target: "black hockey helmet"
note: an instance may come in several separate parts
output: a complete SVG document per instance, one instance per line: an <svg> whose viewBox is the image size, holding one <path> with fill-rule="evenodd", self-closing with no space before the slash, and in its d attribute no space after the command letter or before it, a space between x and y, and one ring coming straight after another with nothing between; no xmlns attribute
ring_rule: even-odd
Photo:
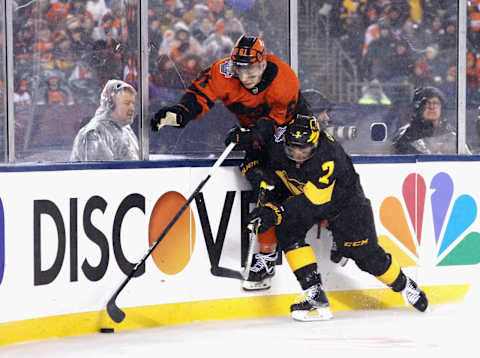
<svg viewBox="0 0 480 358"><path fill-rule="evenodd" d="M244 66L248 66L261 64L264 60L266 55L265 52L265 46L263 40L258 37L243 34L237 41L232 52L231 57L233 64L240 67Z"/></svg>
<svg viewBox="0 0 480 358"><path fill-rule="evenodd" d="M304 162L312 157L317 146L320 134L320 126L316 117L297 114L296 118L292 119L288 124L284 135L285 141L285 152L289 158L297 162ZM303 156L300 161L298 157L294 152L300 149L305 149Z"/></svg>

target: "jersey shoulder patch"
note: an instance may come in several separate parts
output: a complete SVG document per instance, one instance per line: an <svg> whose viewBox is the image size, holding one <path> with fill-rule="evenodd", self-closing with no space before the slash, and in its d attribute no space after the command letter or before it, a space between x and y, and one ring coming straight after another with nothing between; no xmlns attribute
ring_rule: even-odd
<svg viewBox="0 0 480 358"><path fill-rule="evenodd" d="M232 61L228 59L226 59L226 60L220 63L220 72L225 78L229 78L233 77L232 66Z"/></svg>
<svg viewBox="0 0 480 358"><path fill-rule="evenodd" d="M284 139L284 134L287 128L286 126L282 126L277 128L274 134L274 141L277 143L279 143L283 141Z"/></svg>

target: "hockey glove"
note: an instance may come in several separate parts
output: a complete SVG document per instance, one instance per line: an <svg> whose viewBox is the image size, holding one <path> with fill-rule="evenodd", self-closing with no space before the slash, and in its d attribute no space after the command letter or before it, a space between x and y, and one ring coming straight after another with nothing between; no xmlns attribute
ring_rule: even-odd
<svg viewBox="0 0 480 358"><path fill-rule="evenodd" d="M162 127L167 126L172 126L176 127L181 128L185 127L186 123L191 119L191 116L183 106L179 105L176 105L171 107L164 107L159 110L154 116L151 120L151 127L153 131L159 131Z"/></svg>
<svg viewBox="0 0 480 358"><path fill-rule="evenodd" d="M266 189L271 192L275 187L276 181L275 179L276 175L269 171L260 167L259 160L252 160L250 161L243 162L240 166L242 173L247 179L250 183L255 193L256 191L255 198L258 194L258 191L260 187L262 181L266 183Z"/></svg>
<svg viewBox="0 0 480 358"><path fill-rule="evenodd" d="M240 127L236 126L230 129L226 136L225 145L227 146L231 143L236 143L235 150L251 150L255 149L259 147L261 143L261 139L253 129Z"/></svg>
<svg viewBox="0 0 480 358"><path fill-rule="evenodd" d="M279 225L282 221L283 207L275 205L271 203L268 203L263 206L256 207L249 215L249 220L248 229L255 234L258 227L258 233L263 233L269 230L273 226Z"/></svg>

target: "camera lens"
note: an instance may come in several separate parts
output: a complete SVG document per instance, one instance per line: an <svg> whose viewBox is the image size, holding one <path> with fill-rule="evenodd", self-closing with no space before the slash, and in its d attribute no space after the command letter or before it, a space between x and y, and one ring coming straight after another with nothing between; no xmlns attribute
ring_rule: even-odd
<svg viewBox="0 0 480 358"><path fill-rule="evenodd" d="M340 140L352 140L356 138L358 134L358 130L356 126L331 126L326 128L326 131L334 137Z"/></svg>

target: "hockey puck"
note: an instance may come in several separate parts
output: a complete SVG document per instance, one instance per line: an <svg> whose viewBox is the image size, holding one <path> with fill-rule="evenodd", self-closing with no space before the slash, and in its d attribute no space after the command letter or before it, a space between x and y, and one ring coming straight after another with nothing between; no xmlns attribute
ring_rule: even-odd
<svg viewBox="0 0 480 358"><path fill-rule="evenodd" d="M101 328L100 331L100 333L114 333L114 328Z"/></svg>

